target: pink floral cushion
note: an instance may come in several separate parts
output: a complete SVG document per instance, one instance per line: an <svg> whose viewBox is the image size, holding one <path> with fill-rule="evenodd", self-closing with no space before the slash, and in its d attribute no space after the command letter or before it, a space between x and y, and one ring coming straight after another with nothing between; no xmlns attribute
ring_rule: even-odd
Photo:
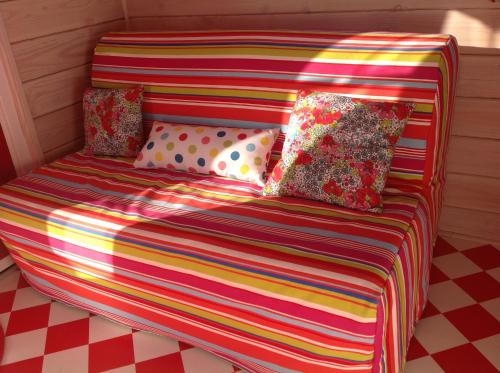
<svg viewBox="0 0 500 373"><path fill-rule="evenodd" d="M131 157L135 157L139 151L143 143L142 107L143 97L143 87L135 87L134 88L110 89L89 88L84 92L83 103L84 114L85 146L84 150L86 154Z"/></svg>
<svg viewBox="0 0 500 373"><path fill-rule="evenodd" d="M254 129L172 124L155 121L148 140L134 163L134 167L141 168L166 168L197 173L214 174L251 182L263 186L271 150L279 133L279 129Z"/></svg>
<svg viewBox="0 0 500 373"><path fill-rule="evenodd" d="M283 149L282 158L275 167L263 190L263 195L283 195L300 197L322 201L364 211L382 212L381 193L385 185L394 151L394 147L415 105L406 103L376 102L347 97L325 92L315 92L299 91L297 101L292 113Z"/></svg>

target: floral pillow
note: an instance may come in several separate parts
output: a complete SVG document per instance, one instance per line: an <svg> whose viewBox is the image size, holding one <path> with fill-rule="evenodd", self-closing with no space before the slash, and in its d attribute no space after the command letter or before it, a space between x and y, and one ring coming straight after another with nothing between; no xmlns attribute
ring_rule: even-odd
<svg viewBox="0 0 500 373"><path fill-rule="evenodd" d="M84 93L83 102L84 115L85 145L84 150L86 154L131 157L135 157L143 144L142 104L143 100L143 88L138 86L133 88L109 89L88 88Z"/></svg>
<svg viewBox="0 0 500 373"><path fill-rule="evenodd" d="M385 185L394 151L394 146L400 136L409 117L416 105L408 103L376 102L336 95L331 93L299 91L297 100L290 119L281 159L275 167L263 190L263 195L283 195L300 197L322 201L364 211L382 212L381 193Z"/></svg>
<svg viewBox="0 0 500 373"><path fill-rule="evenodd" d="M197 173L214 174L252 182L263 186L266 173L266 169L272 147L279 133L279 129L253 129L170 124L154 121L150 136L134 163L135 168L166 168Z"/></svg>

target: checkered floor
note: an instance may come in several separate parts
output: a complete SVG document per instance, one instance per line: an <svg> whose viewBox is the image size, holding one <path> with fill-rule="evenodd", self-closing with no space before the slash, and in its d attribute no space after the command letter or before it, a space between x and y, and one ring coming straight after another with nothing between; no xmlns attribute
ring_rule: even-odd
<svg viewBox="0 0 500 373"><path fill-rule="evenodd" d="M6 335L4 356L0 364L0 373L21 372L117 372L222 373L240 371L231 364L199 349L164 337L133 330L105 319L51 300L31 289L20 275L18 269L13 267L0 275L0 322ZM436 246L428 303L424 317L419 323L410 348L406 373L426 373L441 372L466 373L479 372L483 373L498 372L500 365L500 252L491 245L471 248L455 242L439 239Z"/></svg>

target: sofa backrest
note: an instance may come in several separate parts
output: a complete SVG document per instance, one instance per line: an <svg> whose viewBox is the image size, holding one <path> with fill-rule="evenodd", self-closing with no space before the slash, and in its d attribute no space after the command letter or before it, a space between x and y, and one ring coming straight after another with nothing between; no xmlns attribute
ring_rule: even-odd
<svg viewBox="0 0 500 373"><path fill-rule="evenodd" d="M456 76L457 52L455 39L447 35L372 33L297 32L285 31L198 31L194 32L119 32L105 34L96 45L92 68L92 86L105 88L139 85L145 86L144 119L147 127L155 119L173 123L261 128L281 127L282 133L273 150L271 168L279 157L290 113L295 101L297 89L325 90L351 96L379 100L416 102L417 106L397 145L387 185L407 184L421 188L444 179L444 163Z"/></svg>

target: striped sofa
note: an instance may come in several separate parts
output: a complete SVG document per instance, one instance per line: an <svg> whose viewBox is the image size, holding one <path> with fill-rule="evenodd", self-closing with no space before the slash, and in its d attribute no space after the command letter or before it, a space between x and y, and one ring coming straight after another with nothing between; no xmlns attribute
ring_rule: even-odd
<svg viewBox="0 0 500 373"><path fill-rule="evenodd" d="M194 344L225 358L251 372L402 372L409 341L426 302L432 248L442 199L445 159L457 70L457 47L454 38L446 35L264 31L211 31L207 32L108 33L96 45L92 68L92 84L96 87L120 87L140 84L145 87L144 120L149 127L154 119L175 123L262 128L280 127L283 131L273 150L271 167L279 158L290 112L299 88L331 91L370 99L416 102L417 106L398 144L383 197L384 213L377 214L354 211L314 201L285 197L262 197L257 185L220 177L163 170L133 169L131 159L87 156L81 153L69 155L0 187L0 236L31 285L49 296L127 324Z"/></svg>

